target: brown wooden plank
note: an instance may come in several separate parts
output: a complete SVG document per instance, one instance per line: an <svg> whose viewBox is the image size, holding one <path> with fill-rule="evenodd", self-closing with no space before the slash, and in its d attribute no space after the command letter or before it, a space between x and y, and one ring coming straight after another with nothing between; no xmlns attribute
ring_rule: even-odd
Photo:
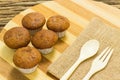
<svg viewBox="0 0 120 80"><path fill-rule="evenodd" d="M96 15L87 10L79 5L74 3L75 2L73 2L69 0L62 0L64 1L59 0L55 0L56 2L65 7L72 11L78 15L81 16L86 19L89 20L93 17L96 16ZM66 2L70 1L69 2L69 3ZM67 3L67 4L66 5L66 3ZM73 6L70 6L71 5Z"/></svg>
<svg viewBox="0 0 120 80"><path fill-rule="evenodd" d="M47 71L47 67L52 63L50 61L43 56L42 55L42 59L40 63L39 64L38 68L42 70L42 71L46 73Z"/></svg>
<svg viewBox="0 0 120 80"><path fill-rule="evenodd" d="M56 12L43 5L36 5L36 6L32 7L33 10L37 11L37 12L40 12L40 13L44 14L45 17L46 17L46 21L49 17L59 14L60 15L59 13L56 13ZM68 31L73 34L73 35L78 36L80 31L82 31L83 29L82 26L75 24L74 22L71 21L70 19L69 20L70 20L70 28L68 28ZM47 13L49 13L48 15ZM48 12L46 13L46 12ZM46 13L46 14L45 14Z"/></svg>
<svg viewBox="0 0 120 80"><path fill-rule="evenodd" d="M22 22L21 22L23 17L25 17L23 15L19 14L17 15L11 20L20 26L22 26ZM13 27L14 27L14 26L13 25Z"/></svg>
<svg viewBox="0 0 120 80"><path fill-rule="evenodd" d="M0 34L0 40L3 41L3 37L6 31L4 28L3 28Z"/></svg>
<svg viewBox="0 0 120 80"><path fill-rule="evenodd" d="M99 15L97 15L88 10L87 10L83 7L80 5L76 4L73 2L69 0L63 0L64 1L59 0L55 0L56 2L65 7L72 11L80 16L81 16L86 19L89 20L90 20L94 17L96 17L100 18L105 22L108 24L113 25L111 26L116 27L113 23L111 23L107 20L104 19L104 17L102 17ZM69 1L69 4L68 2ZM66 3L67 3L67 4L66 5ZM70 6L71 5L73 6Z"/></svg>

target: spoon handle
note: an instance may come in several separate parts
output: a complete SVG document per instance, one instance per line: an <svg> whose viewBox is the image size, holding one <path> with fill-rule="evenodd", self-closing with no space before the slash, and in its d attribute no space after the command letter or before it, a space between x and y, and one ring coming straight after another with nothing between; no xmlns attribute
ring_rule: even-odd
<svg viewBox="0 0 120 80"><path fill-rule="evenodd" d="M62 78L59 79L61 80L67 80L71 75L78 66L82 61L83 60L78 59L72 66L62 77Z"/></svg>

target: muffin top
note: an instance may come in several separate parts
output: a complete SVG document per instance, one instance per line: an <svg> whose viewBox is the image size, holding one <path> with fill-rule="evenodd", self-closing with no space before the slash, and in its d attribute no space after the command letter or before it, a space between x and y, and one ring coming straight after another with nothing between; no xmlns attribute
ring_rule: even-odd
<svg viewBox="0 0 120 80"><path fill-rule="evenodd" d="M27 46L28 47L24 47L17 49L13 57L13 61L16 66L21 68L28 69L26 68L31 68L37 65L41 60L41 55L39 51L35 48Z"/></svg>
<svg viewBox="0 0 120 80"><path fill-rule="evenodd" d="M58 39L58 37L56 33L50 30L46 30L44 29L38 32L32 37L31 41L33 45L34 46L39 49L51 48L57 41Z"/></svg>
<svg viewBox="0 0 120 80"><path fill-rule="evenodd" d="M22 20L22 23L23 27L28 28L26 29L32 30L40 28L42 29L43 25L44 25L46 20L45 21L45 17L40 13L36 12L31 12L33 13L30 13L24 16Z"/></svg>
<svg viewBox="0 0 120 80"><path fill-rule="evenodd" d="M18 48L27 46L29 44L31 36L30 35L28 30L22 27L15 27L10 29L5 33L3 38L6 45L11 48L16 49Z"/></svg>
<svg viewBox="0 0 120 80"><path fill-rule="evenodd" d="M70 24L68 19L65 17L60 15L57 15L53 16L48 19L46 24L48 29L52 30L56 32L60 32L64 31L69 28Z"/></svg>

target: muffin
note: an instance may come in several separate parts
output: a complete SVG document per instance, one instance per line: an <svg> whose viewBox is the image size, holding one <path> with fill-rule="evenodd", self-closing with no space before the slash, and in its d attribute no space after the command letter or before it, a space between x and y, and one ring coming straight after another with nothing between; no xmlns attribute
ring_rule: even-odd
<svg viewBox="0 0 120 80"><path fill-rule="evenodd" d="M60 15L56 15L54 16L53 16L48 19L46 24L48 29L52 30L57 33L57 34L59 38L64 37L65 33L65 31L69 28L70 24L68 19L65 17Z"/></svg>
<svg viewBox="0 0 120 80"><path fill-rule="evenodd" d="M13 61L14 63L21 72L26 73L31 73L35 71L39 62L40 62L42 57L41 56L40 52L35 48L27 46L28 47L24 47L17 49L13 57Z"/></svg>
<svg viewBox="0 0 120 80"><path fill-rule="evenodd" d="M29 44L31 36L30 35L28 30L22 27L16 27L9 29L4 35L3 39L4 39L5 44L9 47L13 49L15 49L27 46Z"/></svg>
<svg viewBox="0 0 120 80"><path fill-rule="evenodd" d="M42 28L46 21L44 16L40 13L36 12L31 12L33 13L30 13L24 16L22 20L22 23L23 27L24 27L29 30L32 35L36 32L42 29Z"/></svg>
<svg viewBox="0 0 120 80"><path fill-rule="evenodd" d="M50 53L53 49L53 45L57 42L58 38L57 34L54 32L50 30L46 30L44 29L38 32L33 36L32 37L31 42L33 45L35 47L40 50L41 53L45 54Z"/></svg>

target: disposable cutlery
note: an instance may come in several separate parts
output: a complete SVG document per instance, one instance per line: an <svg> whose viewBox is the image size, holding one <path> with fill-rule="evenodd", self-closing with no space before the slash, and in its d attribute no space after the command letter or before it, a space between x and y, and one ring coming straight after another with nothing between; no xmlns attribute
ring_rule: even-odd
<svg viewBox="0 0 120 80"><path fill-rule="evenodd" d="M95 57L95 60L93 62L90 70L87 74L83 79L84 80L89 80L93 74L94 74L99 71L105 68L113 52L113 49L108 47L105 49L104 50L96 59Z"/></svg>
<svg viewBox="0 0 120 80"><path fill-rule="evenodd" d="M80 63L89 58L95 55L97 52L99 48L99 42L97 40L93 39L88 41L87 41L82 47L80 51L80 54L78 59L77 60L68 71L64 74L60 80L67 80L71 75Z"/></svg>

